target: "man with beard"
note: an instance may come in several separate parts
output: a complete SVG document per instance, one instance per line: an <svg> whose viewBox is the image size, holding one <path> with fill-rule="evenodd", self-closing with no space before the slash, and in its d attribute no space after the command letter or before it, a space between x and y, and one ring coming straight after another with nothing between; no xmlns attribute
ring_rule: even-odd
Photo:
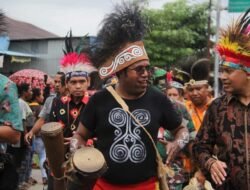
<svg viewBox="0 0 250 190"><path fill-rule="evenodd" d="M157 133L160 126L169 129L174 135L174 140L166 144L166 150L169 156L167 160L167 164L171 161L176 153L185 146L189 139L187 128L181 125L181 119L175 111L169 99L160 92L148 86L149 72L149 60L142 41L145 30L145 24L141 14L141 11L137 5L125 3L116 7L116 10L104 19L103 26L99 32L97 38L97 45L92 59L97 67L99 67L99 75L103 78L116 74L119 82L113 86L113 92L117 93L126 103L135 119L122 108L108 90L98 92L92 96L85 108L82 116L80 120L80 124L73 138L77 143L78 146L85 144L87 139L94 135L97 137L96 146L103 154L106 160L108 166L108 170L103 177L98 180L94 188L96 190L112 190L117 189L122 190L126 189L135 190L151 190L159 189L157 176L156 152L153 146L152 141L157 141ZM151 141L139 123L141 123L152 137Z"/></svg>
<svg viewBox="0 0 250 190"><path fill-rule="evenodd" d="M221 36L217 45L216 48L221 57L220 72L220 78L223 84L225 94L213 101L208 109L204 118L203 123L197 136L193 149L194 154L197 161L201 167L212 179L215 184L217 190L229 190L250 189L250 153L249 155L250 147L250 110L250 48L249 44L250 38L250 25L249 10L235 22L226 29L222 31Z"/></svg>

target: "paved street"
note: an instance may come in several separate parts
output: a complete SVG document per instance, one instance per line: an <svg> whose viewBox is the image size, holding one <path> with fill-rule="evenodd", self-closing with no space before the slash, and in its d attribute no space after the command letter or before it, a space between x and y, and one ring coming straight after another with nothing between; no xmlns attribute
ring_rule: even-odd
<svg viewBox="0 0 250 190"><path fill-rule="evenodd" d="M41 174L40 169L33 169L32 172L32 177L38 181L38 182L37 184L30 187L29 190L43 190L43 187ZM45 190L47 189L47 185L45 188Z"/></svg>

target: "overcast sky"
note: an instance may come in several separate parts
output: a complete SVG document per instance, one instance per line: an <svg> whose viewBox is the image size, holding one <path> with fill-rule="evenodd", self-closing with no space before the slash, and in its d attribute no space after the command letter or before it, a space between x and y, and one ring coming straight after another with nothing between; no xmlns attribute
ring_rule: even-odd
<svg viewBox="0 0 250 190"><path fill-rule="evenodd" d="M14 19L30 23L60 36L65 36L71 27L74 36L82 36L88 33L90 35L95 35L99 28L98 27L105 14L110 12L112 9L114 4L122 0L0 0L0 8L4 11L6 15ZM161 8L164 3L169 2L174 0L149 0L149 8ZM228 19L228 14L223 11L221 19L222 21L222 26ZM190 0L196 2L203 2L207 0ZM221 1L225 3L226 0Z"/></svg>

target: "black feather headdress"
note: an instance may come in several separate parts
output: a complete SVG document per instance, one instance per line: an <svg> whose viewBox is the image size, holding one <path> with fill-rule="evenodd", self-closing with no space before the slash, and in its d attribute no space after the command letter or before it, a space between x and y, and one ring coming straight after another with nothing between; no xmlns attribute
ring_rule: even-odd
<svg viewBox="0 0 250 190"><path fill-rule="evenodd" d="M65 49L63 49L63 50L64 55L68 55L66 54L70 53L74 52L74 50L72 42L72 31L70 30L65 37Z"/></svg>
<svg viewBox="0 0 250 190"><path fill-rule="evenodd" d="M186 85L185 86L189 85L194 86L192 85L197 85L208 84L209 77L210 71L210 63L211 63L209 59L203 58L198 60L192 65L191 70L191 78L189 82L184 84Z"/></svg>
<svg viewBox="0 0 250 190"><path fill-rule="evenodd" d="M83 49L79 47L83 47L81 43L78 44L76 48L73 47L72 38L72 33L71 31L66 35L65 40L65 49L63 49L64 55L60 62L60 70L66 74L66 77L67 79L73 76L88 76L88 74L96 70L96 69L92 64L89 58L89 55L85 52L81 50Z"/></svg>
<svg viewBox="0 0 250 190"><path fill-rule="evenodd" d="M193 64L191 68L191 76L194 80L199 81L204 80L208 80L210 71L210 60L205 58L201 58L203 59L200 59Z"/></svg>
<svg viewBox="0 0 250 190"><path fill-rule="evenodd" d="M147 28L146 22L144 17L142 16L140 7L138 5L131 3L124 3L116 6L114 12L110 14L105 17L102 23L102 27L98 33L97 40L94 52L91 57L93 62L96 67L101 67L105 69L98 73L103 78L120 70L131 64L131 60L144 59L148 59L148 58L143 45L142 40ZM133 45L135 45L140 48L134 49L135 48L128 49ZM119 58L120 63L113 63ZM128 56L125 58L122 53L124 53ZM138 45L133 43L140 42Z"/></svg>
<svg viewBox="0 0 250 190"><path fill-rule="evenodd" d="M79 54L81 53L90 54L90 48L87 43L88 39L88 35L83 35L85 36L81 37L79 41L76 45L76 47L74 47L73 43L72 30L70 30L65 37L65 49L63 49L64 56L65 55L66 55L70 53L75 52Z"/></svg>

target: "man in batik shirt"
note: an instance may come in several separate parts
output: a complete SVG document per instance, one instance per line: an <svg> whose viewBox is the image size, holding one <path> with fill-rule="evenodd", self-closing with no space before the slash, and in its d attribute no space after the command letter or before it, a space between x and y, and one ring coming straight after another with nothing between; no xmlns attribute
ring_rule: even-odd
<svg viewBox="0 0 250 190"><path fill-rule="evenodd" d="M216 47L221 57L220 74L220 78L223 84L223 87L226 94L216 99L210 106L207 111L193 148L194 155L201 167L212 179L215 184L216 189L221 190L245 190L250 189L250 157L249 153L250 149L250 67L250 46L247 44L250 40L250 34L249 17L246 17L247 13L222 32L221 37Z"/></svg>

